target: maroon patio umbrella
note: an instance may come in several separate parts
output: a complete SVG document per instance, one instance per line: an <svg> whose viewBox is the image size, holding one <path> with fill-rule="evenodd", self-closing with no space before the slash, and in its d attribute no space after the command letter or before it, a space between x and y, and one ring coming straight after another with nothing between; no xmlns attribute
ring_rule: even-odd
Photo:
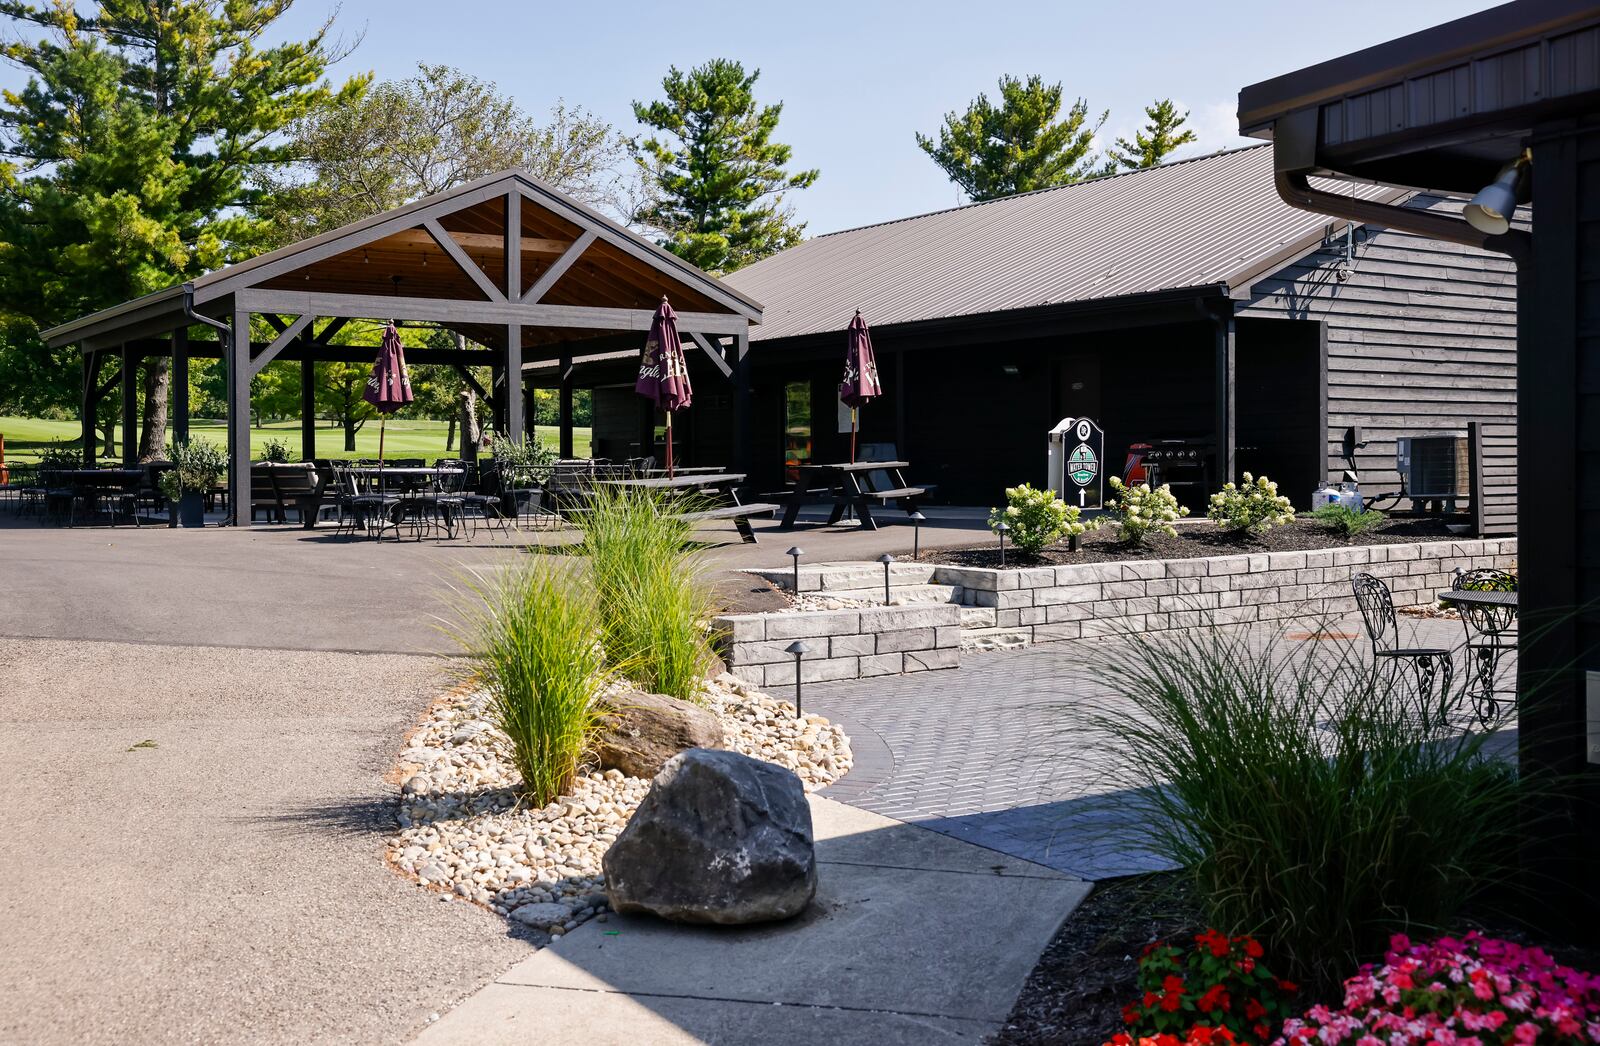
<svg viewBox="0 0 1600 1046"><path fill-rule="evenodd" d="M646 344L642 353L635 391L653 402L657 408L666 413L666 465L669 478L673 476L673 449L672 422L673 412L691 404L692 391L686 362L678 336L675 314L664 295L654 316Z"/></svg>
<svg viewBox="0 0 1600 1046"><path fill-rule="evenodd" d="M403 346L394 322L390 321L386 326L377 356L363 394L363 399L374 407L380 415L379 474L379 490L383 488L384 427L387 415L412 402L414 398L404 357Z"/></svg>
<svg viewBox="0 0 1600 1046"><path fill-rule="evenodd" d="M844 376L839 388L839 398L851 411L851 463L855 463L857 428L857 409L883 393L868 328L858 309L847 329L847 350Z"/></svg>

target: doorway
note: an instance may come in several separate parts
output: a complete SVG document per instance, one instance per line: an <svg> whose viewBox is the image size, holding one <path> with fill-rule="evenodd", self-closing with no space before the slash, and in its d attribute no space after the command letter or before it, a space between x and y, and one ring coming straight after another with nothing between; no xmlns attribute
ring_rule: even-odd
<svg viewBox="0 0 1600 1046"><path fill-rule="evenodd" d="M1055 365L1056 376L1054 410L1050 421L1051 425L1066 417L1087 417L1104 427L1101 398L1102 392L1101 360L1097 354L1075 354L1056 358Z"/></svg>

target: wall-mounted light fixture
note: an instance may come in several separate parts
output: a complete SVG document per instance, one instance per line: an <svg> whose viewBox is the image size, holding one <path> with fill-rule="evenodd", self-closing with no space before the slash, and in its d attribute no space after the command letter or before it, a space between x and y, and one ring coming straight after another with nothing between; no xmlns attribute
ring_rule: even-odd
<svg viewBox="0 0 1600 1046"><path fill-rule="evenodd" d="M1531 199L1531 150L1524 150L1522 154L1502 168L1494 180L1477 193L1463 211L1463 217L1473 228L1491 235L1499 235L1508 232L1517 206Z"/></svg>
<svg viewBox="0 0 1600 1046"><path fill-rule="evenodd" d="M1002 364L1002 373L1008 377L1016 377L1020 375L1020 367L1016 364L1012 363Z"/></svg>

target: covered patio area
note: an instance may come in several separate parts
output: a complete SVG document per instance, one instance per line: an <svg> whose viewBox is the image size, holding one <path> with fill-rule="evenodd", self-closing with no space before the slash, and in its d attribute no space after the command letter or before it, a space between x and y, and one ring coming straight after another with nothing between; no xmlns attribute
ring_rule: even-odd
<svg viewBox="0 0 1600 1046"><path fill-rule="evenodd" d="M277 360L370 362L378 345L334 343L351 320L386 320L445 329L457 334L456 348L408 348L409 362L450 365L492 406L492 427L507 439L520 440L529 427L524 367L550 363L567 377L577 361L639 347L663 296L673 304L685 344L705 354L726 383L735 420L730 466L743 472L748 459L749 327L762 319L756 302L522 171L507 171L64 324L43 333L51 347L75 345L83 352L82 405L85 466L95 465L94 417L102 399L120 389L124 466L137 462L137 368L145 357L172 358L172 438L181 444L190 438L189 361L206 358L225 361L229 512L234 525L249 526L251 381ZM307 461L315 456L314 369L306 366L301 381L302 454ZM560 384L560 455L573 456L572 386L566 377ZM641 398L637 425L639 457L655 450L657 416ZM487 389L473 377L472 367L488 367L493 379Z"/></svg>

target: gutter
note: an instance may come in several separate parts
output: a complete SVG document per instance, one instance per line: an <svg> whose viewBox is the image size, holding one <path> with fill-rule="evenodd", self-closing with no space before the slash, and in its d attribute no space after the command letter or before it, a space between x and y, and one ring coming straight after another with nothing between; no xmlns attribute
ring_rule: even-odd
<svg viewBox="0 0 1600 1046"><path fill-rule="evenodd" d="M1373 224L1472 247L1506 254L1519 264L1531 254L1531 234L1515 228L1504 234L1492 235L1481 232L1461 218L1406 208L1375 200L1364 200L1315 188L1310 183L1307 170L1275 170L1274 181L1279 196L1289 205L1303 210L1340 217L1363 224Z"/></svg>
<svg viewBox="0 0 1600 1046"><path fill-rule="evenodd" d="M194 286L192 282L186 282L182 287L182 305L184 316L192 321L213 327L219 332L219 346L225 366L231 362L232 329L229 325L197 312L194 307Z"/></svg>

